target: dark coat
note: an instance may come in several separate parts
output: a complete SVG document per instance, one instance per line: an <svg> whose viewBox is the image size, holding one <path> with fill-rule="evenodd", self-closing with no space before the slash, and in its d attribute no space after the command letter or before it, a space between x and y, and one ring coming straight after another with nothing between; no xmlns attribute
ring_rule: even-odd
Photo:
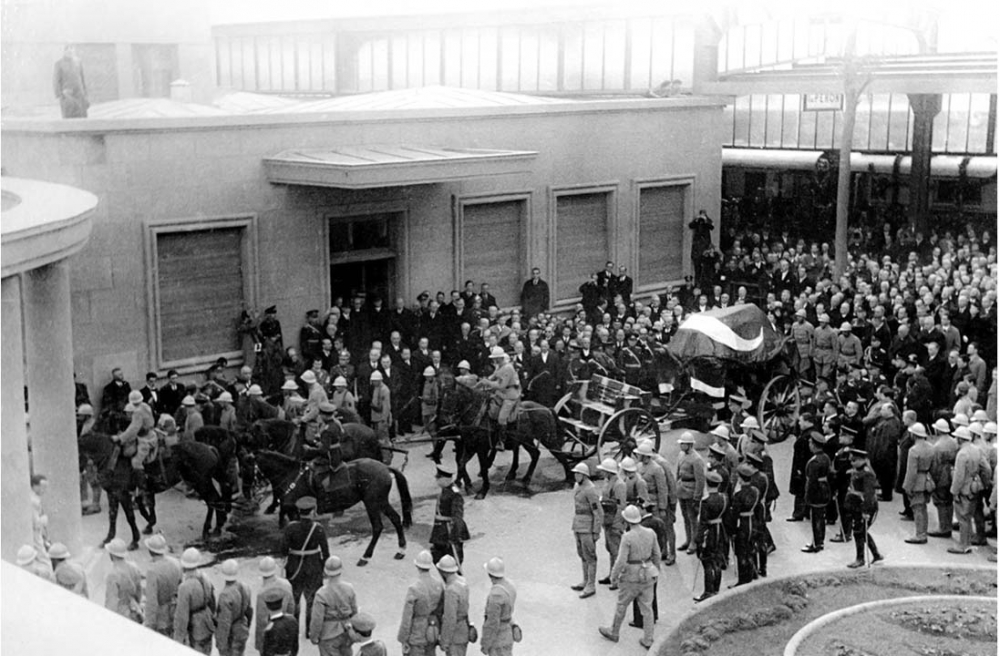
<svg viewBox="0 0 1000 656"><path fill-rule="evenodd" d="M548 407L553 407L562 393L565 369L561 356L550 350L547 356L547 362L543 362L541 355L532 356L529 362L527 376L531 385L530 394L532 399Z"/></svg>
<svg viewBox="0 0 1000 656"><path fill-rule="evenodd" d="M540 313L548 311L550 304L550 295L548 283L543 280L539 279L537 283L530 279L523 284L520 301L522 308L522 312L525 317L533 317Z"/></svg>
<svg viewBox="0 0 1000 656"><path fill-rule="evenodd" d="M829 458L826 454L821 452L814 455L806 465L805 474L805 503L810 506L821 507L825 506L831 501L831 487L829 481L831 469L831 463Z"/></svg>
<svg viewBox="0 0 1000 656"><path fill-rule="evenodd" d="M325 531L322 525L307 519L293 522L287 525L283 532L283 547L282 552L287 555L285 568L286 578L292 583L313 580L322 584L323 570L324 564L329 555L329 547ZM292 552L311 551L318 548L321 552L303 556Z"/></svg>
<svg viewBox="0 0 1000 656"><path fill-rule="evenodd" d="M811 453L809 448L810 436L817 431L811 430L798 437L793 445L793 453L790 477L789 489L789 493L793 495L800 495L805 493L805 467L811 457Z"/></svg>
<svg viewBox="0 0 1000 656"><path fill-rule="evenodd" d="M270 622L267 629L265 629L261 651L261 656L277 656L283 654L289 654L293 656L298 653L298 624L293 616L283 615Z"/></svg>

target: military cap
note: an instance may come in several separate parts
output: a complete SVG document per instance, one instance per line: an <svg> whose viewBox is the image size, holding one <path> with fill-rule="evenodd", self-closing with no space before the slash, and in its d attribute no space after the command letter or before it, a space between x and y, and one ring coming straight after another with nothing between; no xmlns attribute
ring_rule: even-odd
<svg viewBox="0 0 1000 656"><path fill-rule="evenodd" d="M867 458L868 456L867 451L855 448L851 448L848 452L852 458Z"/></svg>
<svg viewBox="0 0 1000 656"><path fill-rule="evenodd" d="M283 607L284 601L284 592L281 588L275 587L270 587L260 593L266 605L269 610L277 610Z"/></svg>
<svg viewBox="0 0 1000 656"><path fill-rule="evenodd" d="M452 478L454 475L450 472L439 467L435 471L435 478Z"/></svg>
<svg viewBox="0 0 1000 656"><path fill-rule="evenodd" d="M310 496L303 496L296 500L295 505L297 509L304 511L309 511L315 509L317 505L317 501L314 497Z"/></svg>
<svg viewBox="0 0 1000 656"><path fill-rule="evenodd" d="M716 443L710 445L708 450L712 453L722 457L726 456L727 450L720 445Z"/></svg>
<svg viewBox="0 0 1000 656"><path fill-rule="evenodd" d="M713 485L718 485L722 483L723 479L719 473L715 471L710 471L706 473L706 480L708 484Z"/></svg>
<svg viewBox="0 0 1000 656"><path fill-rule="evenodd" d="M332 403L328 401L324 401L318 404L318 410L323 413L332 413L336 412L336 406Z"/></svg>
<svg viewBox="0 0 1000 656"><path fill-rule="evenodd" d="M738 393L734 393L729 396L729 401L745 406L751 403L743 394Z"/></svg>
<svg viewBox="0 0 1000 656"><path fill-rule="evenodd" d="M423 291L418 295L417 300L420 301L424 300L428 300L430 296L428 291Z"/></svg>
<svg viewBox="0 0 1000 656"><path fill-rule="evenodd" d="M746 463L741 463L737 468L737 474L743 479L748 479L752 477L754 473L754 468L750 465Z"/></svg>
<svg viewBox="0 0 1000 656"><path fill-rule="evenodd" d="M764 462L763 458L758 452L750 451L745 454L745 459L756 464L763 464Z"/></svg>
<svg viewBox="0 0 1000 656"><path fill-rule="evenodd" d="M306 312L306 316L309 317L318 317L320 313L321 312L317 309L311 309Z"/></svg>
<svg viewBox="0 0 1000 656"><path fill-rule="evenodd" d="M275 314L277 313L277 309L276 305L273 305L268 307L264 310L265 315L266 314Z"/></svg>
<svg viewBox="0 0 1000 656"><path fill-rule="evenodd" d="M769 440L762 430L751 430L747 432L752 439L765 444L769 444Z"/></svg>
<svg viewBox="0 0 1000 656"><path fill-rule="evenodd" d="M210 401L209 397L205 394L200 392L194 395L194 403L205 403Z"/></svg>
<svg viewBox="0 0 1000 656"><path fill-rule="evenodd" d="M813 432L810 437L812 441L822 446L826 444L829 438L826 436L818 432Z"/></svg>
<svg viewBox="0 0 1000 656"><path fill-rule="evenodd" d="M367 637L373 632L376 626L376 622L373 616L366 612L360 610L350 621L353 630Z"/></svg>

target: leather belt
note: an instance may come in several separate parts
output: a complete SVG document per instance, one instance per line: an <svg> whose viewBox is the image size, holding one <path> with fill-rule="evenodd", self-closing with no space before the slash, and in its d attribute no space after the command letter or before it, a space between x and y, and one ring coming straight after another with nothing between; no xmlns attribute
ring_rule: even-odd
<svg viewBox="0 0 1000 656"><path fill-rule="evenodd" d="M305 556L321 554L322 552L321 548L317 547L318 548L307 550L289 550L289 555L293 555L303 557Z"/></svg>
<svg viewBox="0 0 1000 656"><path fill-rule="evenodd" d="M645 559L647 560L638 560L628 559L627 564L635 565L640 564L642 565L651 564L651 560Z"/></svg>
<svg viewBox="0 0 1000 656"><path fill-rule="evenodd" d="M748 512L740 512L739 515L741 517L750 517L754 516L752 511Z"/></svg>
<svg viewBox="0 0 1000 656"><path fill-rule="evenodd" d="M449 516L436 515L435 517L435 521L440 521L449 522L453 520L453 518Z"/></svg>
<svg viewBox="0 0 1000 656"><path fill-rule="evenodd" d="M707 523L711 525L716 525L721 523L721 518L715 518L717 519L713 519L707 520Z"/></svg>
<svg viewBox="0 0 1000 656"><path fill-rule="evenodd" d="M681 478L680 480L683 482L692 482L697 480L698 479L691 477L693 478Z"/></svg>

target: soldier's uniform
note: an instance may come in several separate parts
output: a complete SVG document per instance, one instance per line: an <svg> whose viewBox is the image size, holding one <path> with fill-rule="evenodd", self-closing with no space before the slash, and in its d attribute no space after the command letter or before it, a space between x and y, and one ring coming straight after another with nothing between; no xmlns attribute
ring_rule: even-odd
<svg viewBox="0 0 1000 656"><path fill-rule="evenodd" d="M597 489L587 473L574 490L574 514L572 525L578 556L581 560L583 577L581 585L573 586L573 590L582 590L581 598L594 595L597 566L596 542L604 522L602 507ZM582 462L583 469L588 467Z"/></svg>
<svg viewBox="0 0 1000 656"><path fill-rule="evenodd" d="M512 621L516 598L516 588L506 577L495 579L486 599L484 621L480 641L481 651L488 656L511 656L513 642Z"/></svg>
<svg viewBox="0 0 1000 656"><path fill-rule="evenodd" d="M456 574L452 580L444 586L443 609L441 621L441 631L439 643L447 656L466 656L469 639L469 590L466 580L460 575Z"/></svg>
<svg viewBox="0 0 1000 656"><path fill-rule="evenodd" d="M407 590L401 622L397 634L397 641L409 647L409 656L435 656L436 644L428 641L428 629L430 625L440 627L440 619L443 609L443 585L441 581L431 577L428 571L424 569L416 582L412 583Z"/></svg>
<svg viewBox="0 0 1000 656"><path fill-rule="evenodd" d="M660 550L654 531L640 525L626 516L632 525L622 539L618 557L612 569L612 583L619 587L617 604L613 622L609 630L602 627L601 633L610 639L617 641L620 629L629 605L637 599L643 620L643 645L648 647L652 644L654 624L652 609L653 588L659 574ZM636 520L641 521L641 513L635 508ZM631 513L632 508L628 508L626 512Z"/></svg>
<svg viewBox="0 0 1000 656"><path fill-rule="evenodd" d="M146 573L145 607L144 614L144 626L169 637L173 637L173 623L177 602L178 590L183 578L183 571L178 560L172 557L165 556L153 561Z"/></svg>
<svg viewBox="0 0 1000 656"><path fill-rule="evenodd" d="M217 602L217 612L216 645L220 656L243 656L249 636L249 630L252 619L252 601L250 589L244 584L237 581L228 581L219 594Z"/></svg>
<svg viewBox="0 0 1000 656"><path fill-rule="evenodd" d="M750 454L747 461L757 470L751 475L750 483L758 490L759 500L754 509L754 535L753 542L755 553L755 570L756 576L767 577L767 569L768 555L773 544L767 523L770 516L768 508L768 497L770 489L770 483L765 473L757 468L761 466L758 454Z"/></svg>
<svg viewBox="0 0 1000 656"><path fill-rule="evenodd" d="M756 578L755 559L756 550L755 545L755 512L760 500L760 492L750 482L753 472L753 468L742 464L738 469L741 482L740 486L733 495L732 504L733 513L736 519L736 529L733 539L733 547L737 562L738 580L737 585L749 583Z"/></svg>
<svg viewBox="0 0 1000 656"><path fill-rule="evenodd" d="M307 518L287 524L283 532L284 550L287 556L285 568L286 577L292 586L293 596L296 605L295 612L296 622L302 616L300 599L304 594L306 604L304 622L311 616L313 600L316 593L322 584L323 568L324 562L329 556L329 548L324 528L313 519ZM315 506L315 500L310 501L302 497L297 504L301 511L311 511Z"/></svg>
<svg viewBox="0 0 1000 656"><path fill-rule="evenodd" d="M695 601L702 601L718 593L721 585L722 567L726 559L727 549L727 538L723 524L723 518L727 505L727 498L718 491L717 487L724 479L718 472L709 473L709 480L714 481L716 489L711 489L707 497L702 503L698 526L694 538L698 556L704 568L704 593Z"/></svg>
<svg viewBox="0 0 1000 656"><path fill-rule="evenodd" d="M649 499L649 493L645 481L636 473L632 476L626 475L623 481L625 486L626 500L627 504L641 506Z"/></svg>
<svg viewBox="0 0 1000 656"><path fill-rule="evenodd" d="M295 602L291 585L286 579L276 576L265 578L256 601L255 646L258 651L264 652L265 636L268 626L271 621L266 604L268 598L281 600L282 604L280 608L287 618L295 624L297 637L297 629L298 625L294 618L295 610Z"/></svg>
<svg viewBox="0 0 1000 656"><path fill-rule="evenodd" d="M625 484L617 474L605 479L601 495L601 504L603 512L603 526L606 549L609 555L609 559L612 564L617 557L622 536L625 530L625 522L622 516L622 512L626 505L626 497ZM601 580L601 584L610 584L610 573L607 578Z"/></svg>
<svg viewBox="0 0 1000 656"><path fill-rule="evenodd" d="M464 498L459 487L453 484L442 489L437 504L435 518L430 538L432 558L436 563L443 555L451 555L456 558L460 565L464 560L464 553L463 542L469 539L470 535L464 519Z"/></svg>
<svg viewBox="0 0 1000 656"><path fill-rule="evenodd" d="M927 505L936 486L931 473L934 462L934 449L926 440L926 432L923 426L916 423L910 430L917 438L907 454L905 475L903 480L902 489L910 498L910 506L912 510L915 524L915 537L906 541L912 543L926 543L928 535L928 522ZM919 433L913 433L918 425L924 436L922 440Z"/></svg>
<svg viewBox="0 0 1000 656"><path fill-rule="evenodd" d="M138 621L141 595L141 585L142 575L138 568L131 562L123 560L113 564L106 581L105 607L127 618ZM46 566L48 570L48 580L53 580L53 575L50 569Z"/></svg>
<svg viewBox="0 0 1000 656"><path fill-rule="evenodd" d="M814 454L807 463L805 469L805 504L809 509L812 528L813 542L803 550L810 552L816 552L822 550L824 545L826 524L826 508L831 498L831 491L829 480L831 469L831 462L829 457L821 451ZM813 442L822 446L826 444L826 438L814 432L811 437Z"/></svg>
<svg viewBox="0 0 1000 656"><path fill-rule="evenodd" d="M64 560L54 567L53 574L55 581L62 587L85 598L89 598L89 594L86 573L84 569L80 564L68 560Z"/></svg>
<svg viewBox="0 0 1000 656"><path fill-rule="evenodd" d="M685 528L685 542L678 548L683 551L691 546L691 541L697 523L700 501L703 495L705 480L705 464L703 459L692 447L688 452L680 454L677 466L677 475L678 495Z"/></svg>
<svg viewBox="0 0 1000 656"><path fill-rule="evenodd" d="M645 459L639 465L639 472L646 484L650 501L656 504L655 515L665 522L669 506L670 498L665 473L660 464L651 458Z"/></svg>
<svg viewBox="0 0 1000 656"><path fill-rule="evenodd" d="M972 546L972 520L978 498L984 489L990 485L992 473L989 469L988 463L981 450L964 436L972 434L963 425L956 429L956 436L962 435L959 452L956 457L951 490L954 500L954 512L959 524L959 545L950 549L951 552L970 553ZM960 434L958 430L963 430L965 434Z"/></svg>
<svg viewBox="0 0 1000 656"><path fill-rule="evenodd" d="M935 489L932 495L932 499L937 511L938 529L933 535L937 537L950 537L952 533L953 503L953 497L951 493L951 485L953 477L953 471L959 447L958 442L949 434L944 434L939 436L933 446L934 454L934 460L932 466L932 476L935 482Z"/></svg>
<svg viewBox="0 0 1000 656"><path fill-rule="evenodd" d="M877 478L867 462L867 452L853 448L852 453L855 459L862 458L864 462L863 466L854 468L851 474L850 486L845 499L843 511L848 516L856 547L856 560L848 566L857 567L864 564L864 552L866 544L873 554L873 563L883 559L869 530L878 513Z"/></svg>
<svg viewBox="0 0 1000 656"><path fill-rule="evenodd" d="M829 381L833 379L835 366L839 357L839 344L838 333L826 322L821 321L819 326L814 330L813 337L814 341L813 352L813 358L816 368L816 379L822 378Z"/></svg>
<svg viewBox="0 0 1000 656"><path fill-rule="evenodd" d="M212 640L215 629L214 618L216 603L214 587L200 571L194 570L187 574L178 589L178 599L174 622L174 640L208 656L212 650Z"/></svg>
<svg viewBox="0 0 1000 656"><path fill-rule="evenodd" d="M312 611L309 617L307 636L313 643L319 645L320 656L352 656L352 642L347 629L347 624L358 612L355 590L351 584L344 582L338 576L328 578L325 585L315 594Z"/></svg>
<svg viewBox="0 0 1000 656"><path fill-rule="evenodd" d="M815 328L811 323L804 319L800 322L796 321L790 326L790 334L796 348L799 358L797 370L800 376L807 377L812 369L812 361L815 335ZM803 309L802 316L806 315Z"/></svg>
<svg viewBox="0 0 1000 656"><path fill-rule="evenodd" d="M279 609L265 619L265 626L260 643L260 650L261 656L295 656L298 652L298 624L294 617Z"/></svg>
<svg viewBox="0 0 1000 656"><path fill-rule="evenodd" d="M832 499L827 508L827 518L839 519L841 526L840 534L831 538L831 542L845 542L849 540L850 530L849 520L843 511L844 501L848 490L853 469L851 465L850 455L853 448L850 444L839 448L834 455L832 461L832 473L833 481ZM834 509L831 514L831 505Z"/></svg>

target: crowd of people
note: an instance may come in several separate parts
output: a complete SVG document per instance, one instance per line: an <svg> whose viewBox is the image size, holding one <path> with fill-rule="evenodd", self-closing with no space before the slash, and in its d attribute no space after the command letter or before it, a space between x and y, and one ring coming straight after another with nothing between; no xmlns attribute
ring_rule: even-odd
<svg viewBox="0 0 1000 656"><path fill-rule="evenodd" d="M303 425L312 441L332 411L373 426L384 444L421 426L433 435L440 413L442 372L461 382L514 378L497 387L552 407L573 381L597 372L651 390L655 348L668 344L682 322L692 313L750 303L761 306L774 329L794 344L799 381L809 393L798 418L788 489L795 502L789 521L811 520L813 537L804 552L822 551L831 526L834 543L854 539L858 554L849 566L883 559L870 532L880 502L902 493L902 521L914 520L913 544L953 535L955 515L959 539L948 550L966 554L995 534L997 254L990 234L884 232L863 251L853 244L846 272L835 278L831 248L784 232L726 231L719 252L706 238L715 227L704 213L691 223L696 277L661 294L637 295L626 267L609 262L580 286L580 302L565 313L554 313L549 289L537 268L523 285L519 306L503 311L485 283L467 281L462 290L420 293L412 307L399 297L390 309L376 295L339 299L325 312L308 311L295 344L287 344L274 307L244 316L245 360L235 381L226 380L224 360L210 367L203 382L182 384L174 370L160 388L152 371L143 387L133 391L117 369L103 391L99 415L118 422L123 447L148 435L190 440L202 425L218 425L240 432L258 418L285 417ZM637 444L631 458L578 469L578 511L574 526L584 577L578 587L583 598L595 594L597 540L602 531L614 568L601 582L621 589L614 623L601 634L616 640L628 603L637 602L636 625L647 625L646 644L655 616L655 573L660 560L669 567L680 553L697 554L704 564L705 588L698 601L717 594L730 550L737 556L737 586L767 574L767 556L775 549L768 527L782 477L767 452L768 436L747 412L752 400L730 389L704 457L686 433L678 462L668 462L648 444ZM84 431L95 411L78 385L78 414ZM679 504L685 532L684 544L675 548L674 525ZM937 530L927 530L927 504L937 507ZM626 536L642 554L621 556ZM600 489L587 483L591 477L605 477Z"/></svg>

